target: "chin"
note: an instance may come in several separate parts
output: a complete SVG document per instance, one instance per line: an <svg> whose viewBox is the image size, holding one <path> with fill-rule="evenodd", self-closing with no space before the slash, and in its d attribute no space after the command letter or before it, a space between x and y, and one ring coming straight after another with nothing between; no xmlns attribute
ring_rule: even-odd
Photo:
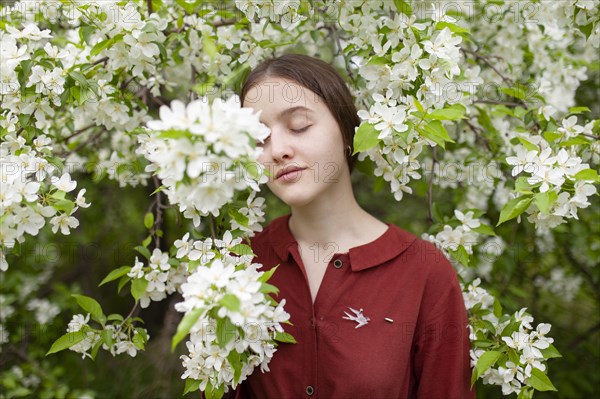
<svg viewBox="0 0 600 399"><path fill-rule="evenodd" d="M283 190L271 189L272 192L282 201L287 205L291 207L302 207L311 203L314 198L314 196L304 190Z"/></svg>

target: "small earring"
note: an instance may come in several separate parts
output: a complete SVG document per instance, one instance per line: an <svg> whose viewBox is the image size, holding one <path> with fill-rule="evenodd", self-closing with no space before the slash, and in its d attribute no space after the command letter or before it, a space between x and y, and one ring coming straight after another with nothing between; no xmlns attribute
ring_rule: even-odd
<svg viewBox="0 0 600 399"><path fill-rule="evenodd" d="M351 156L352 152L352 149L350 145L349 144L346 148L347 156Z"/></svg>

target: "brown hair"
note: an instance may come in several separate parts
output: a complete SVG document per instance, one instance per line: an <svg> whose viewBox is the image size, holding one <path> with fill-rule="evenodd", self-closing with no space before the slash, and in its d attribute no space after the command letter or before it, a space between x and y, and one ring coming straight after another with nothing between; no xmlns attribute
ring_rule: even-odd
<svg viewBox="0 0 600 399"><path fill-rule="evenodd" d="M299 54L288 54L275 58L265 60L249 73L242 86L240 96L242 104L250 88L269 77L285 78L293 81L310 90L316 94L324 101L337 123L343 136L344 152L349 145L353 153L353 144L355 129L361 123L352 96L344 80L333 66L317 58ZM358 157L346 154L349 169L351 173Z"/></svg>

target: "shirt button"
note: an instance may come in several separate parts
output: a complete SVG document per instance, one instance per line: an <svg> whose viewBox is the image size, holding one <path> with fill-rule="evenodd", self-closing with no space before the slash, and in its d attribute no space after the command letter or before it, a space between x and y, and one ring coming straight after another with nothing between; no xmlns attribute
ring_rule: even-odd
<svg viewBox="0 0 600 399"><path fill-rule="evenodd" d="M336 259L334 262L334 267L338 269L340 269L342 267L343 263L341 259Z"/></svg>
<svg viewBox="0 0 600 399"><path fill-rule="evenodd" d="M308 396L312 396L314 393L314 388L310 385L306 387L306 393Z"/></svg>

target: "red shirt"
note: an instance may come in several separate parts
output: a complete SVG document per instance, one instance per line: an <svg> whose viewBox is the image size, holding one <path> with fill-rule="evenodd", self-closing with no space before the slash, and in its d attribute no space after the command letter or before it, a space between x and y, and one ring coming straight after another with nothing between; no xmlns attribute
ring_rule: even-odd
<svg viewBox="0 0 600 399"><path fill-rule="evenodd" d="M313 306L309 287L297 243L289 229L289 214L272 221L270 225L252 239L251 245L257 257L255 261L264 264L264 271L280 263L270 282L281 290L276 300L286 299L285 308L293 325L284 325L285 330L295 337L297 344L279 344L269 367L271 372L261 373L258 369L236 389L236 398L375 398L468 399L476 397L474 390L470 390L470 365L467 315L455 270L442 253L433 245L391 224L383 235L371 242L351 249L346 253L335 253L329 262ZM357 328L358 322L344 319L345 313L356 316L349 308L353 308L369 318L367 324Z"/></svg>

